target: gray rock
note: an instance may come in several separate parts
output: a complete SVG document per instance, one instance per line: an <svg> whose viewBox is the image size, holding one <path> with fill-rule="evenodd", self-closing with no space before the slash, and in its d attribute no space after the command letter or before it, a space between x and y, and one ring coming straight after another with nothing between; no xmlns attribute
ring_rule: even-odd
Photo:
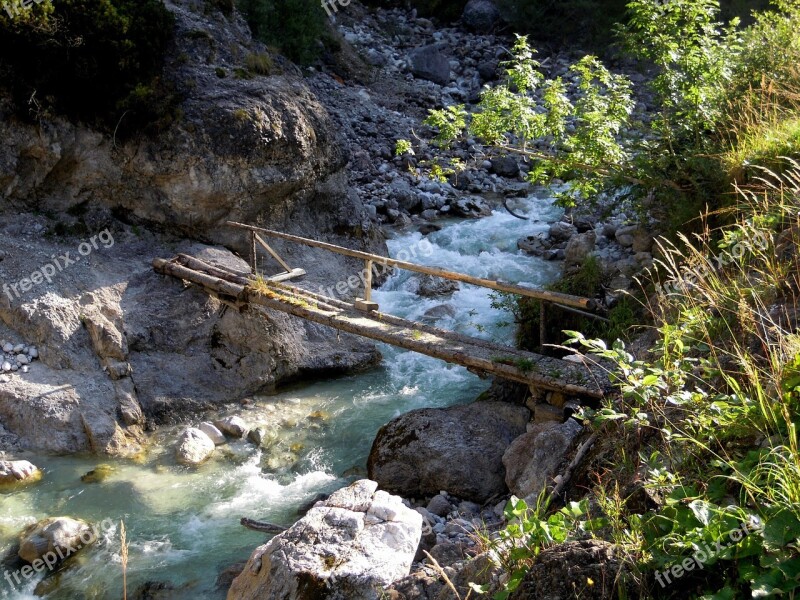
<svg viewBox="0 0 800 600"><path fill-rule="evenodd" d="M582 431L582 426L573 419L568 419L565 423L547 422L536 423L531 427L531 431L514 440L505 453L502 459L506 472L506 482L510 490L518 497L534 501L545 487L552 486L553 478L561 472L559 470L566 461L568 453L577 437Z"/></svg>
<svg viewBox="0 0 800 600"><path fill-rule="evenodd" d="M215 444L209 436L201 430L194 428L189 428L184 433L179 441L176 451L176 460L181 464L189 466L197 466L207 461L213 455L215 448Z"/></svg>
<svg viewBox="0 0 800 600"><path fill-rule="evenodd" d="M12 353L14 349L14 345L10 343L6 342L3 346L3 352L7 354L8 354Z"/></svg>
<svg viewBox="0 0 800 600"><path fill-rule="evenodd" d="M16 361L20 366L29 364L30 362L30 358L25 354L20 354L16 356Z"/></svg>
<svg viewBox="0 0 800 600"><path fill-rule="evenodd" d="M230 416L213 422L215 426L226 435L237 439L244 437L248 429L246 424L239 416Z"/></svg>
<svg viewBox="0 0 800 600"><path fill-rule="evenodd" d="M199 425L198 429L207 435L212 441L216 446L222 445L226 443L227 441L223 433L214 425L210 422L204 422Z"/></svg>
<svg viewBox="0 0 800 600"><path fill-rule="evenodd" d="M434 515L441 517L445 517L453 510L453 506L447 498L440 494L436 494L430 501L427 506L427 510Z"/></svg>
<svg viewBox="0 0 800 600"><path fill-rule="evenodd" d="M458 282L428 275L415 275L407 280L403 287L406 290L424 297L430 298L448 295L460 290L460 286Z"/></svg>
<svg viewBox="0 0 800 600"><path fill-rule="evenodd" d="M513 178L519 176L520 170L519 164L515 158L510 156L491 158L491 172L504 177Z"/></svg>
<svg viewBox="0 0 800 600"><path fill-rule="evenodd" d="M492 496L506 491L505 478L502 456L512 441L524 432L531 413L525 408L498 402L477 402L469 405L442 409L423 409L410 412L392 421L380 430L373 444L368 463L369 477L379 482L382 488L407 497L428 496L444 489L460 498L483 502Z"/></svg>
<svg viewBox="0 0 800 600"><path fill-rule="evenodd" d="M426 321L434 321L446 318L454 318L456 315L456 311L454 307L448 304L435 306L429 309L423 314L422 319Z"/></svg>
<svg viewBox="0 0 800 600"><path fill-rule="evenodd" d="M442 85L448 84L450 80L450 65L449 58L444 55L437 44L435 44L414 49L409 55L411 73L416 77L430 81Z"/></svg>
<svg viewBox="0 0 800 600"><path fill-rule="evenodd" d="M469 0L466 5L463 12L462 19L466 27L471 30L480 33L487 33L491 31L498 22L500 18L500 14L494 3L490 0Z"/></svg>
<svg viewBox="0 0 800 600"><path fill-rule="evenodd" d="M626 225L618 228L615 233L615 238L620 245L624 247L631 247L634 243L636 237L639 233L639 227L636 225Z"/></svg>
<svg viewBox="0 0 800 600"><path fill-rule="evenodd" d="M241 575L235 579L228 593L228 600L253 600L267 598L286 600L306 600L313 597L324 597L330 600L378 600L387 586L399 579L408 575L422 535L422 516L404 505L401 498L377 490L376 482L363 480L335 493L327 500L317 505L293 526L254 551Z"/></svg>
<svg viewBox="0 0 800 600"><path fill-rule="evenodd" d="M4 486L13 485L21 483L31 483L40 480L42 476L42 472L34 465L28 461L24 460L17 461L0 461L0 486Z"/></svg>
<svg viewBox="0 0 800 600"><path fill-rule="evenodd" d="M90 525L83 521L65 517L58 517L45 519L25 529L20 536L20 547L18 553L19 557L28 563L32 563L50 553L57 554L60 549L62 557L81 550L94 541L95 537Z"/></svg>
<svg viewBox="0 0 800 600"><path fill-rule="evenodd" d="M577 229L572 224L562 221L558 221L560 222L554 223L550 226L548 234L550 239L552 239L554 243L566 242L575 235L577 234Z"/></svg>
<svg viewBox="0 0 800 600"><path fill-rule="evenodd" d="M595 249L596 236L593 230L588 232L576 235L570 239L565 250L565 268L568 269L581 266L588 257Z"/></svg>

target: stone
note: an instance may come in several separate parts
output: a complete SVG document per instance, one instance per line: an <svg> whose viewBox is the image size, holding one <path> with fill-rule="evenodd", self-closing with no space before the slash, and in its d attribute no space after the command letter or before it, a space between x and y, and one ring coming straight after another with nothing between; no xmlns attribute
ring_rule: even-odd
<svg viewBox="0 0 800 600"><path fill-rule="evenodd" d="M627 225L618 228L615 233L615 239L622 247L632 247L636 238L636 236L640 234L640 230L638 225Z"/></svg>
<svg viewBox="0 0 800 600"><path fill-rule="evenodd" d="M243 571L234 581L228 593L228 600L253 600L267 598L286 600L307 600L324 597L330 600L377 600L383 597L383 590L394 582L408 575L422 535L422 515L404 505L401 498L377 490L377 482L362 480L336 493L310 510L300 521L253 552Z"/></svg>
<svg viewBox="0 0 800 600"><path fill-rule="evenodd" d="M18 555L24 561L31 563L42 558L49 553L59 554L63 556L72 555L94 542L96 536L88 523L68 517L57 517L45 519L26 528L19 537L20 544Z"/></svg>
<svg viewBox="0 0 800 600"><path fill-rule="evenodd" d="M21 366L26 365L30 363L30 358L25 354L18 354L16 358L17 363Z"/></svg>
<svg viewBox="0 0 800 600"><path fill-rule="evenodd" d="M416 77L430 81L442 85L447 85L450 80L450 64L449 60L442 52L438 44L434 44L413 49L409 55L410 69L412 74Z"/></svg>
<svg viewBox="0 0 800 600"><path fill-rule="evenodd" d="M197 466L207 461L212 455L215 449L215 445L211 438L201 430L194 428L189 428L184 433L180 439L176 451L176 459L178 463L188 466Z"/></svg>
<svg viewBox="0 0 800 600"><path fill-rule="evenodd" d="M442 319L449 318L454 318L456 315L456 309L452 306L448 304L443 304L441 305L435 306L427 310L422 317L423 321L432 322Z"/></svg>
<svg viewBox="0 0 800 600"><path fill-rule="evenodd" d="M596 242L596 235L594 231L588 231L588 232L575 235L569 241L565 250L565 268L568 269L581 266L594 250Z"/></svg>
<svg viewBox="0 0 800 600"><path fill-rule="evenodd" d="M500 14L494 3L490 0L469 0L464 9L462 16L463 23L469 29L478 33L488 33L493 29L500 19Z"/></svg>
<svg viewBox="0 0 800 600"><path fill-rule="evenodd" d="M84 483L101 483L103 482L113 475L116 470L112 465L106 464L101 464L94 469L81 476L81 481Z"/></svg>
<svg viewBox="0 0 800 600"><path fill-rule="evenodd" d="M510 156L504 156L502 157L496 157L491 159L491 172L503 177L514 178L519 176L520 170L519 164L515 158Z"/></svg>
<svg viewBox="0 0 800 600"><path fill-rule="evenodd" d="M11 372L12 370L12 365L9 361L5 361L2 363L2 367L1 367L4 372Z"/></svg>
<svg viewBox="0 0 800 600"><path fill-rule="evenodd" d="M210 422L204 422L199 425L198 429L207 435L212 441L216 446L222 445L226 443L227 441L223 433L215 425Z"/></svg>
<svg viewBox="0 0 800 600"><path fill-rule="evenodd" d="M18 461L0 461L0 486L4 487L20 484L27 484L39 481L43 475L41 471L34 465L26 460L20 460Z"/></svg>
<svg viewBox="0 0 800 600"><path fill-rule="evenodd" d="M368 461L368 476L380 484L381 488L406 497L422 497L435 494L443 489L462 499L484 502L493 496L507 492L502 456L512 441L524 433L530 416L529 409L500 402L487 401L442 409L424 409L412 411L395 419L380 430L373 444Z"/></svg>
<svg viewBox="0 0 800 600"><path fill-rule="evenodd" d="M575 235L577 234L577 228L573 225L563 221L554 223L550 226L548 234L550 239L555 243L566 242Z"/></svg>
<svg viewBox="0 0 800 600"><path fill-rule="evenodd" d="M248 429L246 424L239 416L230 416L222 419L218 420L213 423L216 427L226 435L238 439L244 437L244 436Z"/></svg>
<svg viewBox="0 0 800 600"><path fill-rule="evenodd" d="M403 287L406 290L424 297L430 298L448 295L460 290L460 286L458 282L428 275L415 275L407 280Z"/></svg>
<svg viewBox="0 0 800 600"><path fill-rule="evenodd" d="M638 229L633 236L633 242L631 247L634 254L645 253L650 253L654 245L654 237L646 231L642 229Z"/></svg>
<svg viewBox="0 0 800 600"><path fill-rule="evenodd" d="M550 487L555 476L560 474L560 469L565 462L574 442L583 429L581 425L571 418L564 423L551 422L540 422L533 425L531 431L514 440L505 453L502 460L505 468L507 485L511 492L527 501L534 501L545 488Z"/></svg>
<svg viewBox="0 0 800 600"><path fill-rule="evenodd" d="M426 508L430 513L440 517L445 517L453 510L453 506L447 498L440 494L438 494L432 497Z"/></svg>
<svg viewBox="0 0 800 600"><path fill-rule="evenodd" d="M37 348L36 347L32 347L30 348L29 349L28 354L31 359L37 359L39 356L39 352Z"/></svg>
<svg viewBox="0 0 800 600"><path fill-rule="evenodd" d="M12 353L14 349L14 345L8 342L7 342L3 344L3 348L2 348L4 353L8 354Z"/></svg>

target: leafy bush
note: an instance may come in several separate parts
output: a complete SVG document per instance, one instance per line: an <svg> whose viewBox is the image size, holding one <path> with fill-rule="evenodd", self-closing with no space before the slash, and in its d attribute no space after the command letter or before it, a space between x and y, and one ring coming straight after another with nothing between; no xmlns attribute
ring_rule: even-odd
<svg viewBox="0 0 800 600"><path fill-rule="evenodd" d="M238 7L244 14L254 36L267 44L277 47L290 59L300 64L309 64L319 56L323 47L321 42L325 34L328 17L318 0L239 0Z"/></svg>
<svg viewBox="0 0 800 600"><path fill-rule="evenodd" d="M7 74L2 81L13 93L20 108L26 110L30 103L42 110L54 109L75 118L112 124L117 122L129 95L145 87L155 89L159 85L153 81L161 66L165 49L173 34L174 17L159 0L60 0L54 3L44 2L12 21L5 13L0 14L0 67Z"/></svg>

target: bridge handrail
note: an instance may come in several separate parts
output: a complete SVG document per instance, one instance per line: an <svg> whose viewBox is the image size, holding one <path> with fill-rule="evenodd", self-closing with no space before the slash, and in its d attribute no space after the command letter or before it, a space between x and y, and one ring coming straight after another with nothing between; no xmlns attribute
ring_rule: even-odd
<svg viewBox="0 0 800 600"><path fill-rule="evenodd" d="M439 268L421 265L339 246L325 242L231 221L227 221L228 225L234 227L269 236L275 238L325 250L369 262L374 262L410 271L461 282L500 291L538 299L555 304L587 310L594 310L598 307L596 301L592 299L556 292L532 289L508 283L476 277Z"/></svg>

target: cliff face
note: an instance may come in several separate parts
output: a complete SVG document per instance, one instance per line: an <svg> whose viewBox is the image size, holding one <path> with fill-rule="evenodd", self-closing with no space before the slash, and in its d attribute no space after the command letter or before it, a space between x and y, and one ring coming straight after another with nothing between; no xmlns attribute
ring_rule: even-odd
<svg viewBox="0 0 800 600"><path fill-rule="evenodd" d="M338 340L318 327L275 314L268 322L224 309L218 302L151 273L150 260L189 249L212 260L246 268L225 248L193 245L193 239L245 252L244 237L224 224L228 219L249 222L374 251L385 248L357 196L348 190L345 169L349 154L326 113L291 65L276 58L278 75L250 77L245 65L252 56L266 56L239 17L206 10L204 3L179 1L167 5L176 16L176 39L166 58L163 76L183 97L177 119L159 135L121 140L81 124L54 117L31 125L14 117L7 100L0 100L0 214L4 251L0 256L0 281L15 285L68 251L75 257L80 243L104 230L115 240L22 293L13 290L0 296L0 338L38 345L42 358L25 373L14 371L0 387L0 447L129 454L138 451L146 416L165 421L180 418L180 411L237 399L314 370L347 371L374 363L379 356L374 348L346 336ZM307 269L311 284L333 284L362 268L340 258L275 244L290 263Z"/></svg>

